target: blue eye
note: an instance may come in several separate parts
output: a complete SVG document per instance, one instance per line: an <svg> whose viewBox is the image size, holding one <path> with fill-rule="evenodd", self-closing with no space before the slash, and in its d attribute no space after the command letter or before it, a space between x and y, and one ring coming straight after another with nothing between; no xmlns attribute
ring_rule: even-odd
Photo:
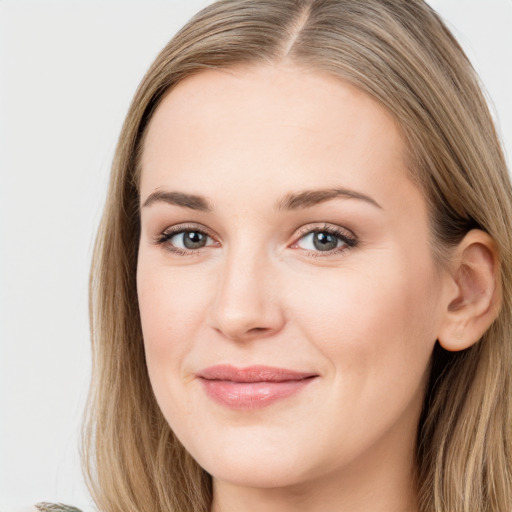
<svg viewBox="0 0 512 512"><path fill-rule="evenodd" d="M350 231L328 225L315 229L307 227L302 229L302 234L291 247L298 248L309 252L313 255L321 255L322 253L326 255L336 254L342 252L348 248L356 246L357 240ZM175 226L166 230L155 239L155 244L163 246L171 252L181 255L192 255L196 253L201 249L210 246L217 246L220 244L204 231L195 227L186 228L186 226Z"/></svg>
<svg viewBox="0 0 512 512"><path fill-rule="evenodd" d="M353 247L357 244L357 240L352 235L340 230L329 226L321 229L311 230L304 235L300 237L294 245L305 250L315 252L338 252L343 250L348 247Z"/></svg>
<svg viewBox="0 0 512 512"><path fill-rule="evenodd" d="M204 231L197 229L174 229L172 230L168 230L161 234L155 242L159 245L165 245L171 251L179 253L187 253L195 251L205 247L210 246L215 244L214 240L206 233Z"/></svg>
<svg viewBox="0 0 512 512"><path fill-rule="evenodd" d="M178 233L169 238L173 245L179 248L192 250L194 249L198 249L207 245L208 238L209 238L206 234L199 231L184 231L179 233Z"/></svg>

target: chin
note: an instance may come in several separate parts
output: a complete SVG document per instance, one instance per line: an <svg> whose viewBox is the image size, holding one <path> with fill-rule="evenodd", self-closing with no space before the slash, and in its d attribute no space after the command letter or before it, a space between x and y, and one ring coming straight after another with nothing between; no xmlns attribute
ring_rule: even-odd
<svg viewBox="0 0 512 512"><path fill-rule="evenodd" d="M285 487L300 483L309 477L312 470L303 453L297 452L292 448L280 443L270 444L258 444L254 439L236 443L230 443L228 447L223 443L212 444L215 448L210 451L196 454L192 451L192 455L199 464L215 479L239 486L259 488L268 488Z"/></svg>
<svg viewBox="0 0 512 512"><path fill-rule="evenodd" d="M295 485L300 484L306 480L305 475L298 474L297 469L282 463L282 460L278 465L271 463L258 463L254 462L249 464L238 460L237 463L220 462L216 464L209 470L205 468L212 476L216 480L225 482L235 486L265 489L290 487Z"/></svg>

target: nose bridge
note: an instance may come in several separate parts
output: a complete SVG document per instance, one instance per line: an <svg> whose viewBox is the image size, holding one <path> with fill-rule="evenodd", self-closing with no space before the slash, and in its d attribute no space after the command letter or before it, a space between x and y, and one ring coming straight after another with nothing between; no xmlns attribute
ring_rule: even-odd
<svg viewBox="0 0 512 512"><path fill-rule="evenodd" d="M254 243L241 243L227 250L217 280L217 288L210 316L211 325L230 339L243 339L267 335L279 330L283 322L283 317L273 278L273 264L268 254L264 249L255 247Z"/></svg>

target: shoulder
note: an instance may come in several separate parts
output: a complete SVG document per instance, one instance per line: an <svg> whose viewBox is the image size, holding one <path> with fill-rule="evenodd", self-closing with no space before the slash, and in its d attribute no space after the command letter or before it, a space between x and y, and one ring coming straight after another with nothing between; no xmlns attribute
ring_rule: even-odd
<svg viewBox="0 0 512 512"><path fill-rule="evenodd" d="M83 512L79 509L68 505L66 505L59 503L54 503L42 502L35 505L27 507L13 511L11 512Z"/></svg>
<svg viewBox="0 0 512 512"><path fill-rule="evenodd" d="M80 510L72 506L66 505L59 503L52 503L43 502L35 504L31 511L27 510L26 512L81 512Z"/></svg>

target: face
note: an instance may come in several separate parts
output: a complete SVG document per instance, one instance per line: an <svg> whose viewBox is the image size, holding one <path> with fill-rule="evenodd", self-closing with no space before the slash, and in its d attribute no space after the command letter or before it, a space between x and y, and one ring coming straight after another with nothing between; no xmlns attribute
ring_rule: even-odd
<svg viewBox="0 0 512 512"><path fill-rule="evenodd" d="M359 471L389 471L390 464L411 470L415 431L421 408L429 360L442 315L443 282L432 258L425 198L409 177L404 161L404 144L395 122L373 99L337 78L288 65L205 71L180 83L162 102L151 120L142 156L141 195L141 233L137 274L138 294L149 376L159 405L175 434L196 460L219 482L260 487L286 486Z"/></svg>

